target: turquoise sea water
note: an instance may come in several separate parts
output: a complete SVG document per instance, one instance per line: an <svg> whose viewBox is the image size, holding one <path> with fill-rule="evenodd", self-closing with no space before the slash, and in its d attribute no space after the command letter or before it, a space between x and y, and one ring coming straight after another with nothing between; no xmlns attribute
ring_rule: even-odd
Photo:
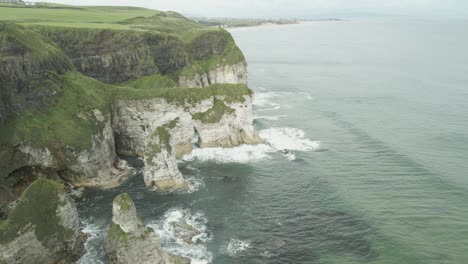
<svg viewBox="0 0 468 264"><path fill-rule="evenodd" d="M92 235L81 263L106 262L101 244L103 231L110 220L112 199L120 192L126 191L134 198L137 208L147 223L156 229L166 250L192 257L194 263L380 263L468 264L468 51L468 22L458 21L367 21L313 22L298 25L235 29L232 34L243 51L249 64L249 85L256 92L255 111L255 126L270 145L230 149L197 150L180 163L181 172L195 185L193 193L162 195L144 189L141 177L136 177L115 190L86 190L80 205L85 231ZM188 245L174 238L169 223L182 217L202 231L196 244Z"/></svg>

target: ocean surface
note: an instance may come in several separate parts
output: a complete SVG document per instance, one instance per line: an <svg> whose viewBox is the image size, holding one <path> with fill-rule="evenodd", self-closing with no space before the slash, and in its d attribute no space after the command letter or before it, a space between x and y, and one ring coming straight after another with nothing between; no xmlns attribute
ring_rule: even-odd
<svg viewBox="0 0 468 264"><path fill-rule="evenodd" d="M248 264L265 263L314 263L465 264L468 260L468 21L393 20L371 21L313 22L287 26L273 26L232 30L232 34L244 52L249 65L249 85L255 92L255 126L269 144L228 149L197 149L180 163L181 172L191 181L192 189L189 193L163 195L145 189L142 178L138 175L115 190L88 189L82 195L80 209L84 231L91 235L86 245L87 252L79 263L106 263L102 244L104 231L111 219L112 199L121 192L127 192L134 198L137 209L148 225L153 227L160 236L165 250L192 258L192 263ZM194 239L198 242L190 246L175 237L170 223L182 218L203 232Z"/></svg>

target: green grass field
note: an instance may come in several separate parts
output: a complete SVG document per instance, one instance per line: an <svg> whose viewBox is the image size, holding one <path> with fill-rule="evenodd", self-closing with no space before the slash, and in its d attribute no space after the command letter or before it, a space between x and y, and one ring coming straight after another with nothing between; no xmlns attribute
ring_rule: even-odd
<svg viewBox="0 0 468 264"><path fill-rule="evenodd" d="M173 12L166 12L136 7L91 6L71 6L43 3L36 6L17 6L9 4L0 4L0 22L10 22L28 26L34 25L79 28L101 28L131 30L152 30L166 32L181 32L195 28L200 28L201 25L193 21L189 20L177 13Z"/></svg>

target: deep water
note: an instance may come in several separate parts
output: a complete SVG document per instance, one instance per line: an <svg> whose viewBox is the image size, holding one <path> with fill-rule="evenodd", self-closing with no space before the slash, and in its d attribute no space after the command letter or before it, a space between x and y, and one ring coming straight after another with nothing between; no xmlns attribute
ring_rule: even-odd
<svg viewBox="0 0 468 264"><path fill-rule="evenodd" d="M194 189L192 193L165 195L146 190L142 178L137 176L115 190L85 190L80 207L84 230L92 235L81 263L105 263L102 245L102 234L110 220L112 198L126 190L134 199L138 210L147 223L158 231L166 250L192 257L194 263L344 263L468 264L468 51L468 21L371 21L314 22L297 25L238 29L231 31L249 62L249 85L256 92L255 111L255 126L271 145L245 146L230 150L215 149L197 150L180 163L182 173L193 182ZM195 245L188 245L173 238L168 222L183 218L203 231Z"/></svg>

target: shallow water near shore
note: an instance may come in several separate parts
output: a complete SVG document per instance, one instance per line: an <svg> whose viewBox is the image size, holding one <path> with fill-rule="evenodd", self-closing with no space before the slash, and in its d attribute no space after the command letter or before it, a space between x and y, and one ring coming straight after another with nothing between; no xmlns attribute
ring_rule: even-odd
<svg viewBox="0 0 468 264"><path fill-rule="evenodd" d="M87 244L87 252L79 263L106 263L102 245L104 231L111 219L112 199L121 192L128 192L133 199L141 216L161 237L163 246L168 252L189 256L194 263L392 263L456 264L468 263L468 136L468 36L466 32L468 21L343 21L339 22L315 22L293 25L233 30L232 34L243 51L249 64L249 84L256 94L254 110L256 128L269 144L228 149L198 149L180 161L181 172L192 182L193 190L188 193L162 195L145 188L142 178L137 175L118 188L110 190L86 189L79 204L84 231L92 235ZM168 223L182 218L201 231L192 246L176 238Z"/></svg>

